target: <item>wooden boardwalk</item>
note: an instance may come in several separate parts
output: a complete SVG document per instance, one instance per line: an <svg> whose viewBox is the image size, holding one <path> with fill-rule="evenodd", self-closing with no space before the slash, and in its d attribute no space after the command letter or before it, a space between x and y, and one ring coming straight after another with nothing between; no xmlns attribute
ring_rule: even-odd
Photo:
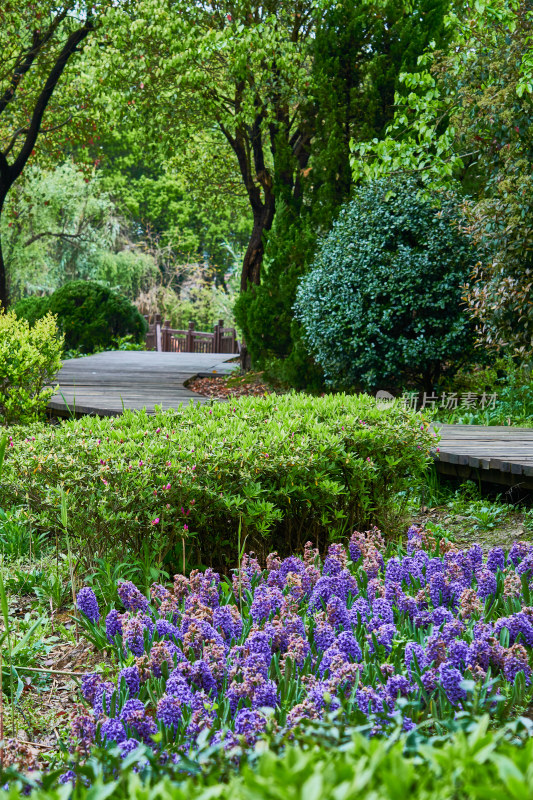
<svg viewBox="0 0 533 800"><path fill-rule="evenodd" d="M102 416L109 416L122 413L123 409L144 409L153 413L155 405L170 408L192 401L207 402L207 398L192 392L185 387L184 382L197 374L226 374L237 368L238 364L227 364L236 356L225 354L170 353L127 351L113 351L65 361L56 379L60 389L47 404L52 413L63 416L92 414Z"/></svg>
<svg viewBox="0 0 533 800"><path fill-rule="evenodd" d="M120 414L125 409L144 409L153 413L155 405L170 408L192 401L207 402L207 398L192 392L183 384L195 374L227 374L238 366L229 362L236 356L220 354L113 351L65 361L57 377L60 389L49 402L48 407L53 414L64 416L90 414L105 416ZM533 429L497 426L435 425L441 437L435 456L435 464L440 473L465 479L479 479L501 485L519 486L533 491Z"/></svg>
<svg viewBox="0 0 533 800"><path fill-rule="evenodd" d="M533 489L533 428L520 428L503 426L446 425L436 426L441 437L435 459L437 470L441 473L467 479L472 478L504 485L520 486L526 489Z"/></svg>

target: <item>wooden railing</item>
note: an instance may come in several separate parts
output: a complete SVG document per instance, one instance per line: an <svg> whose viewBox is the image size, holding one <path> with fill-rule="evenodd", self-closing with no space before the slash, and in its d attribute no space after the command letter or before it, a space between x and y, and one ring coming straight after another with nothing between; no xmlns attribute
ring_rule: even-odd
<svg viewBox="0 0 533 800"><path fill-rule="evenodd" d="M163 352L240 354L240 345L237 340L235 328L224 327L223 320L219 320L212 333L208 332L195 331L193 322L190 322L187 330L172 329L168 321L162 322L161 315L155 315L152 319L145 317L149 325L149 329L146 335L146 346L148 350Z"/></svg>

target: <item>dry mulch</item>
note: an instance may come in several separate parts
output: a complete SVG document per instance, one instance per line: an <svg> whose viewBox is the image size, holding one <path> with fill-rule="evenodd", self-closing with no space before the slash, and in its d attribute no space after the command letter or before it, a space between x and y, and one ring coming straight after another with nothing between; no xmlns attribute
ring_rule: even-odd
<svg viewBox="0 0 533 800"><path fill-rule="evenodd" d="M509 549L517 539L524 539L530 542L533 538L533 533L527 529L524 523L524 515L518 511L511 513L499 521L491 528L483 528L467 516L451 513L449 509L441 507L424 508L412 518L412 523L424 526L430 523L439 525L450 534L452 539L459 548L468 548L475 543L479 543L486 554L492 547L499 546Z"/></svg>
<svg viewBox="0 0 533 800"><path fill-rule="evenodd" d="M278 388L275 389L263 380L263 372L257 373L248 373L242 376L218 376L198 378L194 378L187 383L187 387L192 391L207 397L220 400L224 400L246 396L262 396L270 394L274 391L281 393Z"/></svg>
<svg viewBox="0 0 533 800"><path fill-rule="evenodd" d="M111 666L105 654L96 650L93 645L85 640L80 632L78 642L67 641L56 643L47 655L43 654L32 669L20 669L19 674L24 684L21 696L16 708L15 736L12 732L10 700L4 696L3 711L3 732L6 742L3 753L4 766L11 764L21 771L26 772L49 769L49 756L57 755L61 741L69 745L71 721L80 713L81 705L80 685L83 674L92 671L98 666L99 671ZM54 623L60 623L74 631L70 613L58 613L53 615ZM18 597L20 608L13 609L15 618L24 608L26 598Z"/></svg>

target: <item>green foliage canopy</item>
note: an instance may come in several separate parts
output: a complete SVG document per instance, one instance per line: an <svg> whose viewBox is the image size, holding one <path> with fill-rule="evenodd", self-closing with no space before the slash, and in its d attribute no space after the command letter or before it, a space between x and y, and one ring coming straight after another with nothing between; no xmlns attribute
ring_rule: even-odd
<svg viewBox="0 0 533 800"><path fill-rule="evenodd" d="M514 0L482 0L449 18L453 34L452 46L446 51L431 51L421 60L422 72L403 74L404 89L396 95L397 112L388 134L382 141L354 142L352 163L355 179L416 173L427 187L462 184L463 191L473 195L472 202L464 205L468 233L484 247L485 255L473 270L465 298L476 324L478 338L483 347L529 359L533 353L533 307L530 290L533 272L533 7L530 1L519 3Z"/></svg>
<svg viewBox="0 0 533 800"><path fill-rule="evenodd" d="M42 133L52 134L83 110L84 103L74 87L76 75L68 70L69 62L81 48L86 38L94 29L108 4L108 0L96 0L89 3L70 0L59 5L52 0L38 0L30 4L7 1L0 8L0 214L9 191L34 153L38 138ZM0 245L0 303L8 304L8 278L4 265ZM70 93L55 94L58 86L72 88Z"/></svg>
<svg viewBox="0 0 533 800"><path fill-rule="evenodd" d="M58 332L55 318L50 313L40 319L31 327L25 319L19 318L12 312L5 313L0 307L0 424L30 423L36 420L44 411L48 401L55 390L48 386L61 366L62 337Z"/></svg>
<svg viewBox="0 0 533 800"><path fill-rule="evenodd" d="M442 20L448 8L448 0L418 0L412 5L391 2L375 3L339 3L328 6L320 19L310 51L310 75L313 88L306 111L309 129L313 131L308 164L298 194L288 191L282 175L293 168L290 151L278 149L275 158L276 216L266 244L265 261L260 284L239 298L236 313L254 364L272 369L277 376L295 386L322 385L322 373L309 359L302 342L301 326L294 320L293 309L298 281L309 268L319 236L327 232L342 203L347 200L352 189L350 162L350 140L365 140L373 136L381 137L392 116L394 95L401 71L416 69L417 59L432 39L442 44L446 37Z"/></svg>

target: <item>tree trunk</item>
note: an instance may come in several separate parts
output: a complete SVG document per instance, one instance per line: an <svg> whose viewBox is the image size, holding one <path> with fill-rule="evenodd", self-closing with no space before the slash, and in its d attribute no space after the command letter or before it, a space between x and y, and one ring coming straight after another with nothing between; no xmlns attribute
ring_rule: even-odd
<svg viewBox="0 0 533 800"><path fill-rule="evenodd" d="M2 248L1 233L0 234L0 305L5 309L7 309L9 302L7 276L3 256ZM5 198L5 196L0 195L0 221Z"/></svg>
<svg viewBox="0 0 533 800"><path fill-rule="evenodd" d="M275 208L275 199L273 193L268 193L262 206L253 212L253 227L249 243L244 257L241 278L241 292L246 291L250 285L259 285L264 251L264 233L270 230L274 218Z"/></svg>

